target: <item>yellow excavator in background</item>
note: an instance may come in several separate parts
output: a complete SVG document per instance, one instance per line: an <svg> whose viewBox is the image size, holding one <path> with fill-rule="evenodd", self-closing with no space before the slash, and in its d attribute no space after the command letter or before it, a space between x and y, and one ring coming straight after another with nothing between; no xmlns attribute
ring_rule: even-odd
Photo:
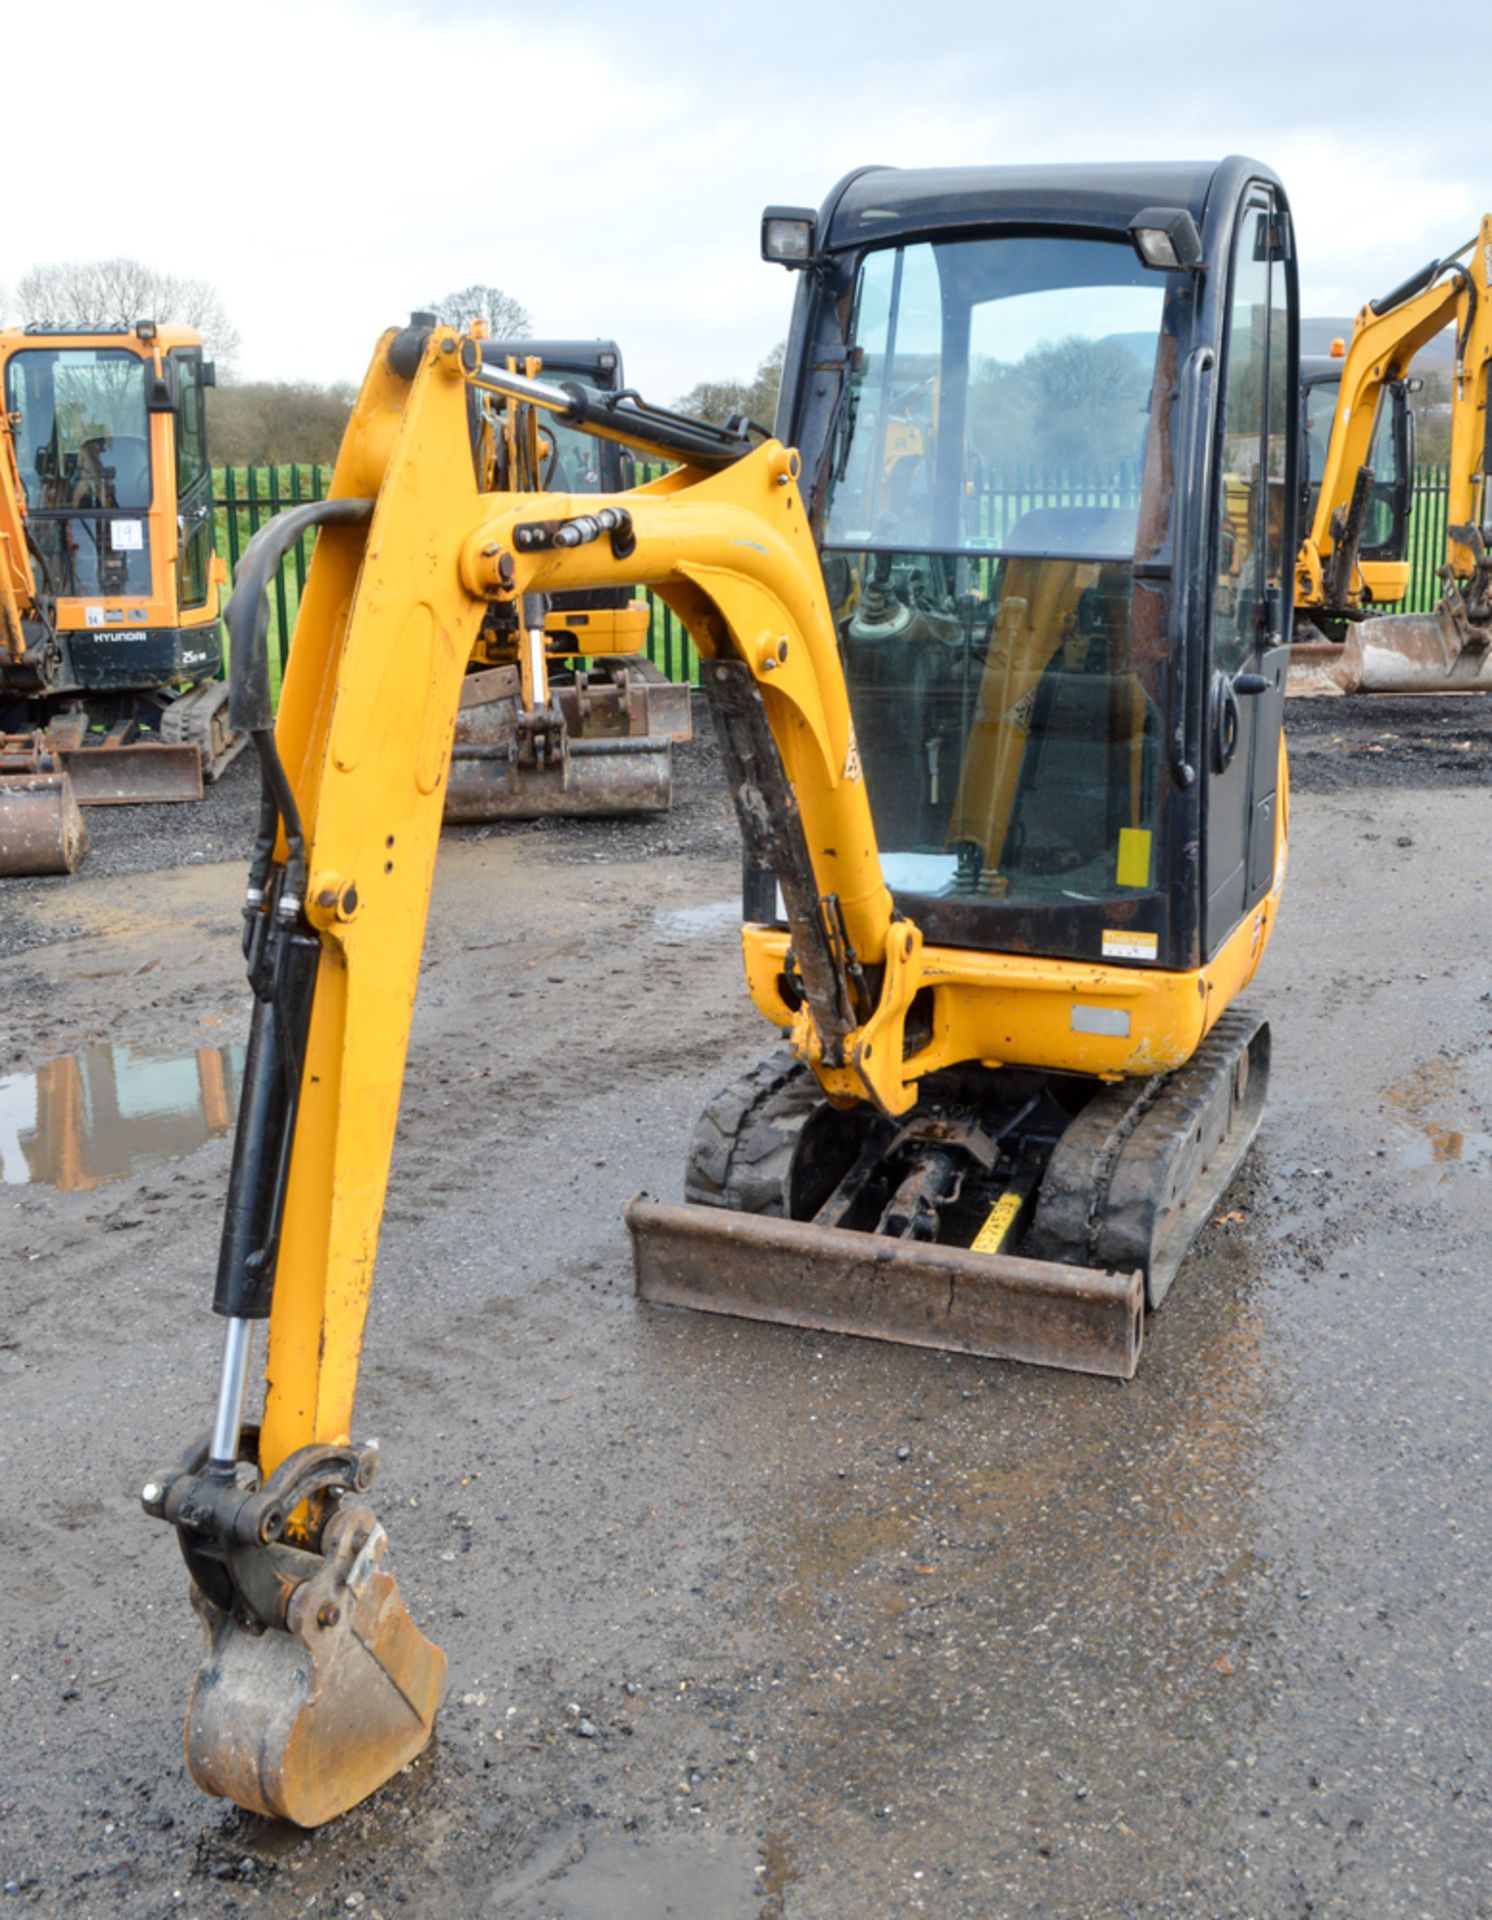
<svg viewBox="0 0 1492 1920"><path fill-rule="evenodd" d="M646 656L652 607L625 586L554 595L545 617L543 649L533 646L507 610L495 610L479 635L463 690L446 799L447 822L658 812L672 805L672 745L693 736L689 686L668 681ZM631 453L488 393L480 397L478 459L497 491L613 492L634 484ZM611 340L505 339L481 342L486 362L560 385L588 400L626 392L620 348Z"/></svg>
<svg viewBox="0 0 1492 1920"><path fill-rule="evenodd" d="M1409 527L1414 491L1416 428L1411 398L1424 384L1416 375L1392 379L1383 386L1368 461L1372 471L1351 580L1344 594L1322 591L1327 604L1345 603L1355 612L1390 611L1404 600L1410 587ZM1336 338L1327 354L1301 355L1303 456L1302 526L1313 529L1322 497L1322 481L1333 434L1338 428L1343 398L1341 383L1346 354L1346 339ZM1326 516L1325 534L1345 532L1348 503L1334 505ZM1323 627L1333 618L1323 608L1302 609L1296 611ZM1336 551L1349 558L1348 544L1339 538Z"/></svg>
<svg viewBox="0 0 1492 1920"><path fill-rule="evenodd" d="M635 1201L627 1213L641 1298L1128 1378L1138 1362L1146 1305L1158 1305L1257 1130L1268 1070L1268 1025L1236 1003L1267 947L1286 875L1287 785L1282 727L1298 493L1298 302L1288 206L1269 169L1237 157L1215 165L858 170L813 209L767 209L763 254L800 272L776 440L680 418L629 395L591 396L492 363L480 340L420 323L381 339L349 422L328 499L282 514L250 543L230 608L233 720L254 741L263 793L243 920L254 1010L214 1298L226 1335L213 1425L141 1497L177 1534L208 1643L185 1723L188 1767L205 1790L312 1827L360 1800L426 1744L442 1694L446 1660L409 1619L370 1497L378 1455L351 1438L361 1343L462 686L482 632L513 628L539 653L554 596L647 583L693 637L746 847L743 948L749 992L781 1042L702 1116L687 1157L684 1206ZM525 435L543 419L679 464L621 493L499 489L472 456L472 408L497 396ZM1084 475L1095 438L1141 477L1137 496L1095 500L1085 481L991 528L966 485L971 401L995 443L1022 424ZM277 718L269 702L268 583L292 542L320 527ZM939 399L914 460L903 449L895 399L933 361ZM254 1328L269 1321L262 1413L248 1405ZM1070 377L1053 383L1037 344L1058 343ZM873 581L877 619L846 583Z"/></svg>
<svg viewBox="0 0 1492 1920"><path fill-rule="evenodd" d="M0 876L72 871L87 849L79 807L198 799L243 744L228 726L219 601L227 570L216 554L204 398L215 377L197 332L143 321L129 329L67 333L42 327L0 330L0 842Z"/></svg>
<svg viewBox="0 0 1492 1920"><path fill-rule="evenodd" d="M1476 238L1360 310L1341 366L1339 394L1308 528L1298 554L1295 583L1297 623L1289 675L1291 693L1438 692L1492 689L1492 535L1486 486L1492 445L1489 384L1492 380L1492 219L1483 217ZM1363 550L1383 512L1383 455L1398 453L1399 476L1408 477L1405 444L1393 428L1391 412L1417 354L1448 325L1455 329L1445 563L1440 567L1441 598L1433 615L1378 614Z"/></svg>

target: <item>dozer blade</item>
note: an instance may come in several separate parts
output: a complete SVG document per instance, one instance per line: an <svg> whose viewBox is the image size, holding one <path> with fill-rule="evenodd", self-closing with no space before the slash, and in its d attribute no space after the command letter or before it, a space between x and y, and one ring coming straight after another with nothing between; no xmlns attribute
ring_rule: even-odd
<svg viewBox="0 0 1492 1920"><path fill-rule="evenodd" d="M717 1207L659 1204L640 1196L627 1207L638 1296L650 1302L1127 1379L1136 1371L1143 1334L1144 1284L1140 1271L1116 1272L899 1240Z"/></svg>
<svg viewBox="0 0 1492 1920"><path fill-rule="evenodd" d="M455 745L443 816L447 823L665 812L672 804L671 741L645 736L570 740L565 758L544 765L526 764L511 755L504 744Z"/></svg>
<svg viewBox="0 0 1492 1920"><path fill-rule="evenodd" d="M193 1600L206 1629L207 1651L188 1705L184 1734L187 1766L198 1787L246 1808L309 1828L323 1824L359 1803L420 1752L430 1739L445 1680L446 1655L415 1628L386 1564L387 1536L370 1509L351 1505L336 1513L323 1533L324 1568L295 1591L285 1629L246 1630L194 1587Z"/></svg>
<svg viewBox="0 0 1492 1920"><path fill-rule="evenodd" d="M0 877L12 877L66 874L75 871L89 848L89 838L69 776L65 772L0 775Z"/></svg>
<svg viewBox="0 0 1492 1920"><path fill-rule="evenodd" d="M203 796L202 759L197 745L169 745L150 742L117 746L88 746L59 750L56 756L71 777L80 806L95 806L200 801Z"/></svg>

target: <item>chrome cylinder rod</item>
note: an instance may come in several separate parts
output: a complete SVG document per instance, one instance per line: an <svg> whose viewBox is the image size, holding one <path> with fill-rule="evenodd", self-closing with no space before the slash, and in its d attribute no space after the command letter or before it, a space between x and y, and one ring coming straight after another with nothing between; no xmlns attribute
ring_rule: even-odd
<svg viewBox="0 0 1492 1920"><path fill-rule="evenodd" d="M237 1462L252 1345L254 1321L233 1316L228 1320L217 1405L212 1432L209 1459L211 1465L233 1467Z"/></svg>

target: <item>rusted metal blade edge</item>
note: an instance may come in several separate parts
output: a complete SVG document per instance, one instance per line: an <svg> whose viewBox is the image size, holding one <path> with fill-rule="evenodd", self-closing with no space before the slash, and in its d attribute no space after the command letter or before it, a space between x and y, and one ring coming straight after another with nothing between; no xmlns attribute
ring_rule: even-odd
<svg viewBox="0 0 1492 1920"><path fill-rule="evenodd" d="M639 1195L625 1210L633 1247L637 1295L648 1302L1125 1379L1135 1373L1143 1336L1143 1276L878 1238L872 1235L708 1207L664 1205Z"/></svg>
<svg viewBox="0 0 1492 1920"><path fill-rule="evenodd" d="M196 744L141 743L117 747L96 746L61 750L56 757L72 779L75 795L80 806L151 804L198 801L203 797L201 754Z"/></svg>

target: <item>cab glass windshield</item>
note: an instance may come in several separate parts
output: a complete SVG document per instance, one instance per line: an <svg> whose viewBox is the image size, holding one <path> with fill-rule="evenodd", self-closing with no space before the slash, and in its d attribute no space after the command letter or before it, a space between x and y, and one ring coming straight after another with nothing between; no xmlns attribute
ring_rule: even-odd
<svg viewBox="0 0 1492 1920"><path fill-rule="evenodd" d="M145 362L123 348L24 349L11 357L6 371L6 405L16 419L16 453L33 538L44 559L53 591L61 595L136 595L150 592L146 515L152 501Z"/></svg>
<svg viewBox="0 0 1492 1920"><path fill-rule="evenodd" d="M1145 517L1142 481L1150 435L1164 431L1174 379L1174 340L1162 327L1168 277L1142 268L1127 241L1047 234L893 247L866 254L858 276L849 356L850 380L838 428L824 522L823 554L886 879L895 892L931 899L1046 904L1140 900L1155 885L1166 646L1166 589L1132 578L1142 517L1151 548L1163 534L1168 501Z"/></svg>

